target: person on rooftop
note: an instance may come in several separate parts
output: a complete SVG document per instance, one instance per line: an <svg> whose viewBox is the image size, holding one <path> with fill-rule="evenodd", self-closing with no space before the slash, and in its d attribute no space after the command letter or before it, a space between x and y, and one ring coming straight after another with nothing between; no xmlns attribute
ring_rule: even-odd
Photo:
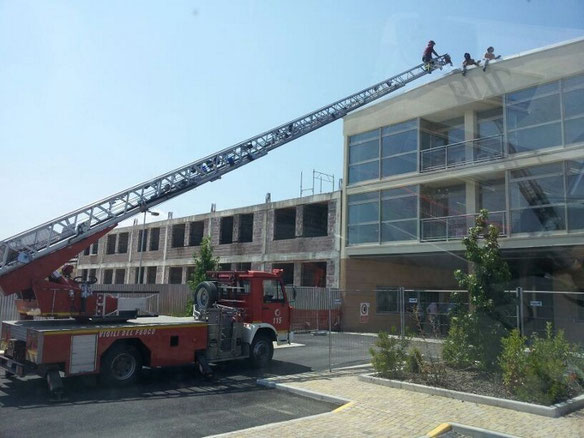
<svg viewBox="0 0 584 438"><path fill-rule="evenodd" d="M484 61L483 71L486 71L486 69L490 61L495 60L501 58L500 54L497 57L494 53L494 49L491 45L490 47L488 47L484 57L485 63Z"/></svg>
<svg viewBox="0 0 584 438"><path fill-rule="evenodd" d="M468 67L474 65L479 66L481 61L475 61L468 52L464 54L463 67L462 75L465 76Z"/></svg>
<svg viewBox="0 0 584 438"><path fill-rule="evenodd" d="M425 64L424 68L430 73L432 72L433 60L432 55L439 56L437 52L434 49L435 43L432 39L428 43L428 44L423 53L422 60Z"/></svg>

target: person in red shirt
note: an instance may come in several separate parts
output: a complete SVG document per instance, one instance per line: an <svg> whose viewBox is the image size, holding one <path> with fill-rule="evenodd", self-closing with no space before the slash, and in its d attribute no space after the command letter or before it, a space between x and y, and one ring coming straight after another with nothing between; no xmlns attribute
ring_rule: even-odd
<svg viewBox="0 0 584 438"><path fill-rule="evenodd" d="M428 44L423 53L422 60L425 64L424 68L430 73L431 73L431 69L433 62L432 57L433 53L435 56L439 56L437 52L434 49L435 43L432 39L428 43Z"/></svg>

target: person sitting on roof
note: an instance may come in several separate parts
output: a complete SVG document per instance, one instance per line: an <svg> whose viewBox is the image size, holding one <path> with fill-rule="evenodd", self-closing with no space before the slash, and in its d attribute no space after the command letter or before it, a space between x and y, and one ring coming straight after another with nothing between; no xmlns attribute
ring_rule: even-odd
<svg viewBox="0 0 584 438"><path fill-rule="evenodd" d="M465 75L468 67L474 65L479 66L481 61L476 61L472 58L471 57L469 53L465 53L464 55L463 66L463 70L462 72L463 76Z"/></svg>
<svg viewBox="0 0 584 438"><path fill-rule="evenodd" d="M423 53L422 61L425 63L424 68L430 73L432 72L432 68L433 64L432 54L436 55L434 56L439 56L437 52L434 49L435 43L432 39L428 43L428 44Z"/></svg>
<svg viewBox="0 0 584 438"><path fill-rule="evenodd" d="M495 60L501 58L500 54L497 57L494 53L494 49L491 45L490 47L488 47L484 57L485 62L483 67L483 71L485 71L490 61Z"/></svg>

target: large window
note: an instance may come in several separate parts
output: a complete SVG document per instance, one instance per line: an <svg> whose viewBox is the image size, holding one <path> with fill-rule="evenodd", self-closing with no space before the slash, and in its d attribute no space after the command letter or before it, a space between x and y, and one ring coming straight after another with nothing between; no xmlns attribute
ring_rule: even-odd
<svg viewBox="0 0 584 438"><path fill-rule="evenodd" d="M563 162L549 165L539 166L511 171L509 183L512 233L518 233L561 230L566 229Z"/></svg>
<svg viewBox="0 0 584 438"><path fill-rule="evenodd" d="M506 112L509 154L537 150L560 145L562 144L560 99L559 88L559 82L552 83L530 88L506 95Z"/></svg>
<svg viewBox="0 0 584 438"><path fill-rule="evenodd" d="M367 132L349 137L349 184L357 183L362 181L379 178L379 159L380 129Z"/></svg>
<svg viewBox="0 0 584 438"><path fill-rule="evenodd" d="M426 120L421 120L420 125L421 170L426 171L446 168L458 165L467 161L466 152L464 124L464 117L458 117L453 119L438 122L434 122Z"/></svg>
<svg viewBox="0 0 584 438"><path fill-rule="evenodd" d="M389 288L379 288L375 291L376 295L376 313L381 313L398 312L398 290Z"/></svg>
<svg viewBox="0 0 584 438"><path fill-rule="evenodd" d="M411 120L349 137L349 185L363 181L417 171L418 131L418 120Z"/></svg>
<svg viewBox="0 0 584 438"><path fill-rule="evenodd" d="M418 131L418 120L414 120L383 128L382 131L382 177L390 176L417 171Z"/></svg>
<svg viewBox="0 0 584 438"><path fill-rule="evenodd" d="M567 182L566 199L568 218L568 228L571 230L580 230L584 229L584 161L571 161L566 163L566 170L567 174L566 181Z"/></svg>
<svg viewBox="0 0 584 438"><path fill-rule="evenodd" d="M379 211L379 191L368 193L348 196L348 244L373 243L379 242L379 222L380 218Z"/></svg>
<svg viewBox="0 0 584 438"><path fill-rule="evenodd" d="M392 241L415 240L418 236L417 230L418 216L418 186L412 186L395 189L385 190L381 192L381 242Z"/></svg>
<svg viewBox="0 0 584 438"><path fill-rule="evenodd" d="M584 142L584 75L563 80L562 84L563 88L563 95L562 95L564 115L565 144L570 144Z"/></svg>
<svg viewBox="0 0 584 438"><path fill-rule="evenodd" d="M424 186L421 191L421 240L443 240L453 238L460 238L466 234L468 227L466 213L466 188L464 184L451 185L453 186L440 187Z"/></svg>

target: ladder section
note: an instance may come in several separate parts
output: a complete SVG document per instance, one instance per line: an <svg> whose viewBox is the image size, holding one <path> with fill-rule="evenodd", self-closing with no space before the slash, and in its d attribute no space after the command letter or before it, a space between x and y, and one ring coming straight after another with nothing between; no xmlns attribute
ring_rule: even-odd
<svg viewBox="0 0 584 438"><path fill-rule="evenodd" d="M116 224L127 218L208 182L218 179L223 175L255 160L265 155L270 151L324 126L346 115L350 112L372 102L449 63L451 59L446 54L434 59L429 70L422 64L338 101L230 147L104 199L79 209L0 242L0 276L16 268L22 264L56 251L73 243Z"/></svg>

